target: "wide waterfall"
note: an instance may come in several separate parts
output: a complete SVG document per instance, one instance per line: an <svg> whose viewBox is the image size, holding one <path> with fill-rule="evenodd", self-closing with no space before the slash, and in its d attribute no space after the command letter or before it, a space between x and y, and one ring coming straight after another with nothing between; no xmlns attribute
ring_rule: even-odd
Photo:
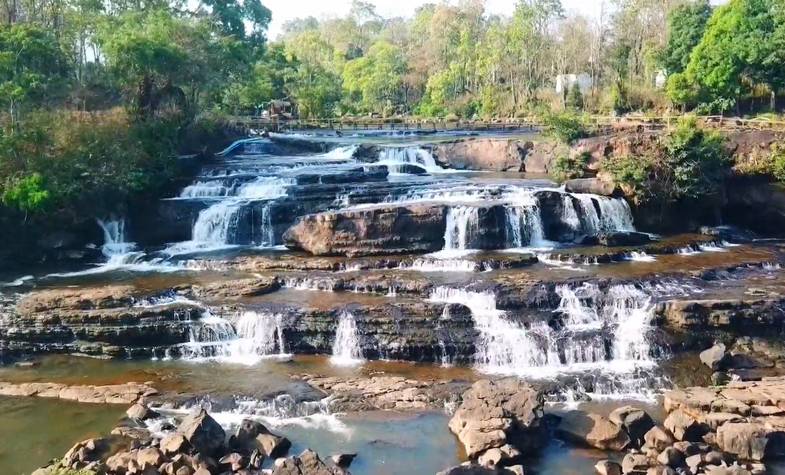
<svg viewBox="0 0 785 475"><path fill-rule="evenodd" d="M340 366L348 366L358 364L363 361L362 351L360 346L357 327L354 315L348 311L343 311L340 316L336 330L335 338L332 349L331 363Z"/></svg>
<svg viewBox="0 0 785 475"><path fill-rule="evenodd" d="M509 319L505 312L497 309L495 295L491 292L476 292L446 287L435 287L430 297L431 301L464 304L471 310L475 326L480 335L475 356L475 364L484 372L540 377L550 374L569 373L596 369L603 372L617 373L630 373L641 367L646 368L653 364L648 336L653 315L653 305L649 296L633 285L615 285L603 291L593 283L576 287L562 285L556 289L562 300L555 312L563 316L563 327L557 330L545 323L534 323L528 328Z"/></svg>
<svg viewBox="0 0 785 475"><path fill-rule="evenodd" d="M183 358L190 360L215 359L232 363L253 364L266 357L287 358L284 334L283 315L274 313L249 311L244 311L238 315L234 323L205 311L200 319L192 324L189 343L181 345L180 351Z"/></svg>

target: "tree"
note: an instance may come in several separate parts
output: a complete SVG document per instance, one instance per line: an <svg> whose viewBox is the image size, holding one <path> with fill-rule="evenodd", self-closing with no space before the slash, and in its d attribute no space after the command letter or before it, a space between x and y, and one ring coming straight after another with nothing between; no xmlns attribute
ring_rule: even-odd
<svg viewBox="0 0 785 475"><path fill-rule="evenodd" d="M668 40L662 56L662 64L669 74L680 73L685 70L688 65L692 51L698 44L703 36L707 24L712 12L712 8L708 0L698 0L675 8L668 14Z"/></svg>
<svg viewBox="0 0 785 475"><path fill-rule="evenodd" d="M38 27L21 24L17 24L9 27L0 27L0 98L9 114L12 126L18 121L21 107L33 99L44 99L52 86L63 79L65 70L65 59L56 40L49 33Z"/></svg>
<svg viewBox="0 0 785 475"><path fill-rule="evenodd" d="M266 30L271 18L271 11L258 0L204 0L205 5L211 8L211 16L224 34L246 42L254 48L262 47L266 39Z"/></svg>
<svg viewBox="0 0 785 475"><path fill-rule="evenodd" d="M686 78L673 79L698 91L699 100L706 104L733 101L742 94L751 92L756 85L763 85L769 89L772 99L771 107L775 106L776 91L785 86L785 4L780 0L731 0L731 2L716 9L709 21L704 36L692 52L686 71ZM681 88L675 83L669 89L673 95L680 93Z"/></svg>
<svg viewBox="0 0 785 475"><path fill-rule="evenodd" d="M402 104L401 86L406 69L405 61L399 48L386 41L380 41L373 45L366 56L347 62L343 72L343 86L352 98L359 96L363 108L366 112L375 111L382 111L389 112Z"/></svg>

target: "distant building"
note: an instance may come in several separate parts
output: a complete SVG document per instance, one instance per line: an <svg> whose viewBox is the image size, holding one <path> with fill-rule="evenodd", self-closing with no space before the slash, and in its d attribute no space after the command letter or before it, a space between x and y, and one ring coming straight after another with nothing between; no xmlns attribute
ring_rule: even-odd
<svg viewBox="0 0 785 475"><path fill-rule="evenodd" d="M657 72L657 73L655 77L655 87L658 89L662 89L666 86L667 82L667 71L663 69L662 69Z"/></svg>
<svg viewBox="0 0 785 475"><path fill-rule="evenodd" d="M577 83L580 89L581 93L585 94L590 90L593 84L591 77L585 73L578 74L561 74L556 77L556 93L561 94L565 94Z"/></svg>

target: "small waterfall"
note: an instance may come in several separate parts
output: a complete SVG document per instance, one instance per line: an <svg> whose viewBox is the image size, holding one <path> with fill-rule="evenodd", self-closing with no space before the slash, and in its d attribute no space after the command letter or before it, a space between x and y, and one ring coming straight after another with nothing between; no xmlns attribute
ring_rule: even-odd
<svg viewBox="0 0 785 475"><path fill-rule="evenodd" d="M538 248L549 247L553 244L545 239L542 219L539 204L532 190L518 190L510 196L511 205L505 205L506 243L506 247L510 248L533 247Z"/></svg>
<svg viewBox="0 0 785 475"><path fill-rule="evenodd" d="M422 257L414 260L411 265L407 266L402 263L398 268L401 270L412 270L422 272L464 272L466 273L478 271L478 263L464 259L441 258L435 257Z"/></svg>
<svg viewBox="0 0 785 475"><path fill-rule="evenodd" d="M230 195L232 191L232 189L223 185L217 181L199 181L183 188L179 196L181 198L199 198L222 197Z"/></svg>
<svg viewBox="0 0 785 475"><path fill-rule="evenodd" d="M457 206L455 207L450 207L447 214L444 238L445 244L443 249L453 251L464 251L470 249L471 244L473 239L479 231L479 208L468 206Z"/></svg>
<svg viewBox="0 0 785 475"><path fill-rule="evenodd" d="M233 363L253 364L265 357L286 357L285 347L283 315L265 312L245 311L240 314L234 325L228 320L205 312L199 321L193 323L190 333L190 342L181 346L182 358L190 360L197 360L213 358Z"/></svg>
<svg viewBox="0 0 785 475"><path fill-rule="evenodd" d="M521 213L521 209L516 207L507 207L505 210L506 238L506 245L510 248L520 248L524 246L524 242L522 228L523 217Z"/></svg>
<svg viewBox="0 0 785 475"><path fill-rule="evenodd" d="M107 259L107 263L101 268L111 268L138 263L145 254L142 252L135 252L136 244L132 242L127 242L126 227L124 218L113 218L106 220L96 219L103 232L104 236L104 243L101 249L103 254Z"/></svg>
<svg viewBox="0 0 785 475"><path fill-rule="evenodd" d="M351 312L345 311L340 315L332 351L331 363L335 365L342 366L356 365L363 362L362 351L360 346L356 322L354 316Z"/></svg>
<svg viewBox="0 0 785 475"><path fill-rule="evenodd" d="M200 212L193 227L192 238L194 242L199 243L206 247L216 247L225 245L231 242L232 238L232 231L235 226L238 217L237 214L240 208L240 204L236 202L225 201L213 205L201 211Z"/></svg>
<svg viewBox="0 0 785 475"><path fill-rule="evenodd" d="M650 255L644 251L631 251L625 255L625 259L630 261L639 262L653 262L657 260L654 256Z"/></svg>
<svg viewBox="0 0 785 475"><path fill-rule="evenodd" d="M588 235L595 235L602 232L619 231L635 231L631 210L626 200L588 194L575 193L564 196L570 196L578 200L579 206L581 211L583 232ZM574 208L572 200L566 199L570 207ZM570 222L564 221L574 229L580 228L574 227ZM565 203L565 209L569 206Z"/></svg>
<svg viewBox="0 0 785 475"><path fill-rule="evenodd" d="M426 171L430 173L445 172L436 162L430 151L420 147L386 147L380 150L379 157L377 163L386 165L391 173L401 173L402 168L401 165L416 165L421 167Z"/></svg>

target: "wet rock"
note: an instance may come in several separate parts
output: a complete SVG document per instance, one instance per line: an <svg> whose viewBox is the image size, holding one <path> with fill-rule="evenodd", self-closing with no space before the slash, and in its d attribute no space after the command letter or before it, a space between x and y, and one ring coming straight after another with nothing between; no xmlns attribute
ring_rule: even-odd
<svg viewBox="0 0 785 475"><path fill-rule="evenodd" d="M341 468L348 468L356 457L358 455L355 453L344 453L340 454L336 454L330 457L335 465Z"/></svg>
<svg viewBox="0 0 785 475"><path fill-rule="evenodd" d="M236 433L231 441L231 445L238 448L245 447L250 443L252 443L257 436L261 434L270 434L269 430L262 424L257 421L249 419L243 419L237 429Z"/></svg>
<svg viewBox="0 0 785 475"><path fill-rule="evenodd" d="M630 444L630 438L624 429L604 417L594 414L577 411L571 411L562 415L557 431L560 436L566 440L604 450L622 451Z"/></svg>
<svg viewBox="0 0 785 475"><path fill-rule="evenodd" d="M280 283L272 276L267 277L246 279L235 279L228 281L213 282L203 286L194 286L191 291L195 297L207 300L224 301L222 300L244 297L258 296L273 292L280 288Z"/></svg>
<svg viewBox="0 0 785 475"><path fill-rule="evenodd" d="M154 418L159 417L159 414L143 404L137 403L130 407L126 412L127 417L134 420L142 421Z"/></svg>
<svg viewBox="0 0 785 475"><path fill-rule="evenodd" d="M596 475L622 475L622 469L621 465L615 462L608 460L601 460L595 464L594 469Z"/></svg>
<svg viewBox="0 0 785 475"><path fill-rule="evenodd" d="M285 455L291 446L291 442L286 438L269 433L257 435L254 440L256 448L266 457L275 458Z"/></svg>
<svg viewBox="0 0 785 475"><path fill-rule="evenodd" d="M505 444L504 446L490 449L481 454L477 459L479 464L486 467L495 467L511 465L521 457L521 452L509 444Z"/></svg>
<svg viewBox="0 0 785 475"><path fill-rule="evenodd" d="M475 458L489 449L502 447L507 444L513 445L524 454L531 454L537 450L545 443L544 426L541 421L544 400L542 394L529 385L515 378L509 378L496 381L482 380L475 382L470 389L464 393L462 402L449 422L450 430L455 433L465 448L469 458Z"/></svg>
<svg viewBox="0 0 785 475"><path fill-rule="evenodd" d="M625 406L616 409L609 414L609 420L613 423L623 428L627 433L634 444L639 447L644 443L644 436L654 425L654 421L644 410L630 406Z"/></svg>
<svg viewBox="0 0 785 475"><path fill-rule="evenodd" d="M710 368L715 371L725 369L725 364L728 360L728 354L725 345L721 343L716 343L715 345L708 349L701 352L699 356L701 361Z"/></svg>
<svg viewBox="0 0 785 475"><path fill-rule="evenodd" d="M205 454L212 454L224 445L225 439L225 433L223 429L203 408L186 416L180 424L178 430L196 451Z"/></svg>
<svg viewBox="0 0 785 475"><path fill-rule="evenodd" d="M466 462L466 463L438 472L437 475L498 475L498 471L495 469L485 467L481 465Z"/></svg>
<svg viewBox="0 0 785 475"><path fill-rule="evenodd" d="M651 242L651 238L648 234L630 231L623 231L621 232L603 233L598 236L598 243L601 245L610 247L621 246L635 246L645 244Z"/></svg>
<svg viewBox="0 0 785 475"><path fill-rule="evenodd" d="M277 462L272 472L273 475L338 475L342 474L342 470L336 467L331 467L324 463L315 452L308 449L298 456L284 459L280 465Z"/></svg>
<svg viewBox="0 0 785 475"><path fill-rule="evenodd" d="M432 151L435 159L450 168L462 170L503 171L522 171L524 166L524 158L526 154L526 145L513 140L508 140L477 138L472 139L441 143L433 146Z"/></svg>

